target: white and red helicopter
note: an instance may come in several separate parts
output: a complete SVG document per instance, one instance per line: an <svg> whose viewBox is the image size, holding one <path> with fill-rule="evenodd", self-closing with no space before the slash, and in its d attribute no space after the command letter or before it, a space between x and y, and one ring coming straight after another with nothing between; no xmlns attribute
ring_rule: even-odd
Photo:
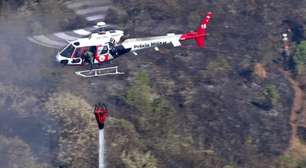
<svg viewBox="0 0 306 168"><path fill-rule="evenodd" d="M207 16L202 20L200 25L196 31L189 32L185 34L179 34L169 33L163 36L148 37L142 38L135 38L127 39L121 42L120 39L124 36L124 32L120 30L100 31L101 32L92 33L89 37L83 38L78 39L71 42L61 51L57 54L56 59L59 63L66 65L84 65L86 62L84 58L84 53L88 51L92 52L94 56L93 59L93 64L101 64L119 57L120 56L129 52L131 52L136 55L138 50L140 50L153 47L155 50L159 50L158 47L162 45L171 44L175 47L181 46L181 41L190 40L195 40L199 47L205 47L206 28L213 15L212 12L208 12ZM76 74L86 77L98 76L98 74L93 74L92 71L81 71ZM97 26L103 27L103 23ZM119 72L116 70L117 74Z"/></svg>
<svg viewBox="0 0 306 168"><path fill-rule="evenodd" d="M195 40L199 47L204 48L205 46L205 39L207 35L206 30L209 23L212 18L213 14L212 12L208 12L205 18L203 18L197 30L182 34L169 33L163 36L146 37L142 38L134 38L122 40L122 37L124 37L124 32L120 30L111 30L105 31L104 27L107 25L103 22L99 22L96 27L98 31L91 33L88 37L79 38L69 42L61 51L57 53L56 58L57 62L66 65L85 65L90 62L84 58L86 52L92 52L92 59L91 64L102 64L106 62L110 61L123 55L127 53L131 52L135 55L138 55L136 51L148 48L153 48L158 51L160 49L157 47L164 45L171 44L175 47L181 46L181 41L191 40ZM92 77L117 74L122 74L122 72L118 72L118 66L106 68L94 69L76 72L76 74L85 77Z"/></svg>

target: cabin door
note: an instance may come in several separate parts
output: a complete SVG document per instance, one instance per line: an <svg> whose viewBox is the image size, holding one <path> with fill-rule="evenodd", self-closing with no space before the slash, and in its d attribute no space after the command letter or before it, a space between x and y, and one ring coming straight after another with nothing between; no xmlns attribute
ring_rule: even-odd
<svg viewBox="0 0 306 168"><path fill-rule="evenodd" d="M97 58L98 62L100 63L108 61L112 58L111 57L109 53L109 46L110 45L106 44L105 45L101 47L99 54Z"/></svg>

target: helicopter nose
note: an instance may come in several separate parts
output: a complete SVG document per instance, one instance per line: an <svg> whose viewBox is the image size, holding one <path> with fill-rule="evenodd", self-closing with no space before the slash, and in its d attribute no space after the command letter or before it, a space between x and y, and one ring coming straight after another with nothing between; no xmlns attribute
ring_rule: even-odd
<svg viewBox="0 0 306 168"><path fill-rule="evenodd" d="M59 52L56 56L56 61L58 62L62 61L61 60Z"/></svg>
<svg viewBox="0 0 306 168"><path fill-rule="evenodd" d="M58 53L56 56L56 61L64 65L67 65L69 61L68 59L62 56Z"/></svg>

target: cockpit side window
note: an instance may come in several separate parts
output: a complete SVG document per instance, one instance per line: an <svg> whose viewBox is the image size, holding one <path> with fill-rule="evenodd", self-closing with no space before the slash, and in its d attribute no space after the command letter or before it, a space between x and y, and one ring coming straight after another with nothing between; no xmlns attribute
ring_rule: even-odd
<svg viewBox="0 0 306 168"><path fill-rule="evenodd" d="M75 52L73 57L76 58L82 57L84 54L88 49L88 47L79 47L81 48L77 48Z"/></svg>
<svg viewBox="0 0 306 168"><path fill-rule="evenodd" d="M60 54L60 55L64 57L71 58L72 55L75 49L75 47L71 44L63 50Z"/></svg>
<svg viewBox="0 0 306 168"><path fill-rule="evenodd" d="M87 47L82 47L76 48L75 52L74 53L73 58L78 58L83 57L86 52L89 51L93 53L95 56L96 52L96 46L85 46Z"/></svg>
<svg viewBox="0 0 306 168"><path fill-rule="evenodd" d="M100 54L104 54L108 53L108 47L109 46L105 45L100 53Z"/></svg>

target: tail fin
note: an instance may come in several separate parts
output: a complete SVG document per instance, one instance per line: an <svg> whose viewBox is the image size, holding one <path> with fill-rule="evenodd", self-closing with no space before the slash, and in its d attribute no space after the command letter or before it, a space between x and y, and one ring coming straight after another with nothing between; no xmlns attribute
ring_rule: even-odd
<svg viewBox="0 0 306 168"><path fill-rule="evenodd" d="M202 37L199 37L195 38L195 40L198 46L201 47L205 47L205 43L206 29L212 17L212 12L208 12L207 16L202 20L200 25L197 30L197 35Z"/></svg>
<svg viewBox="0 0 306 168"><path fill-rule="evenodd" d="M180 39L181 40L183 41L186 40L194 39L199 47L203 48L205 47L205 43L206 29L211 19L213 14L212 12L208 12L207 16L203 19L202 20L200 25L196 31L197 32L190 32L182 35Z"/></svg>

